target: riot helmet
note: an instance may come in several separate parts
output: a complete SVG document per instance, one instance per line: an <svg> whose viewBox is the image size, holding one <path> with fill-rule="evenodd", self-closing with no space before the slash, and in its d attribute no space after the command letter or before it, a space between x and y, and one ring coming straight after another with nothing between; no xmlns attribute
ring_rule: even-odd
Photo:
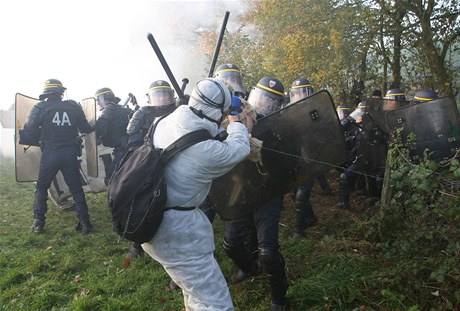
<svg viewBox="0 0 460 311"><path fill-rule="evenodd" d="M341 120L349 116L352 111L351 107L348 107L350 106L344 104L340 104L337 108L337 114L339 118L339 120Z"/></svg>
<svg viewBox="0 0 460 311"><path fill-rule="evenodd" d="M292 84L291 89L289 93L290 97L290 102L293 103L305 98L309 96L313 93L313 89L310 82L307 79L303 78L299 78L301 79L296 79Z"/></svg>
<svg viewBox="0 0 460 311"><path fill-rule="evenodd" d="M395 89L390 89L386 94L384 98L387 101L384 103L383 110L393 110L400 107L401 103L405 101L405 93L399 88L393 88Z"/></svg>
<svg viewBox="0 0 460 311"><path fill-rule="evenodd" d="M232 86L235 93L245 95L245 90L243 84L243 76L240 70L236 65L230 64L221 64L216 70L214 77L224 80Z"/></svg>
<svg viewBox="0 0 460 311"><path fill-rule="evenodd" d="M260 116L266 116L280 109L284 102L284 86L281 81L275 78L271 77L265 77L260 79L256 86L252 88L248 98L248 103L253 106L256 112Z"/></svg>
<svg viewBox="0 0 460 311"><path fill-rule="evenodd" d="M363 114L364 116L365 110L362 108L361 108L358 106L349 116L354 119L357 124L361 124L363 119Z"/></svg>
<svg viewBox="0 0 460 311"><path fill-rule="evenodd" d="M116 98L113 92L110 88L104 87L105 88L98 89L95 93L96 102L102 111L104 109L109 102L115 102Z"/></svg>
<svg viewBox="0 0 460 311"><path fill-rule="evenodd" d="M397 101L405 101L405 93L399 88L393 88L395 89L390 89L386 94L384 98L385 99Z"/></svg>
<svg viewBox="0 0 460 311"><path fill-rule="evenodd" d="M377 89L376 90L375 89L371 95L371 98L382 98L382 94L381 90Z"/></svg>
<svg viewBox="0 0 460 311"><path fill-rule="evenodd" d="M223 80L212 78L207 78L202 80L198 81L191 93L189 102L188 104L194 112L198 115L218 124L218 126L229 109L231 104L231 93Z"/></svg>
<svg viewBox="0 0 460 311"><path fill-rule="evenodd" d="M175 105L174 92L169 83L163 80L158 80L153 82L150 86L147 94L148 96L148 100L150 105L158 107L171 105Z"/></svg>
<svg viewBox="0 0 460 311"><path fill-rule="evenodd" d="M416 103L430 101L434 100L438 98L438 93L433 90L429 89L424 89L426 90L421 90L416 92L413 98L413 99Z"/></svg>
<svg viewBox="0 0 460 311"><path fill-rule="evenodd" d="M49 79L45 81L42 94L39 97L40 100L44 100L44 99L49 97L52 94L56 94L61 96L65 93L64 92L66 89L59 80L55 79Z"/></svg>

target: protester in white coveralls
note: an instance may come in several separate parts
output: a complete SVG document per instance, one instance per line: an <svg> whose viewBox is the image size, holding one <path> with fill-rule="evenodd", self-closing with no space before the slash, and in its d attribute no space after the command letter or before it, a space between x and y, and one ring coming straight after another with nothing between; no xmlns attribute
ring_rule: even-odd
<svg viewBox="0 0 460 311"><path fill-rule="evenodd" d="M164 174L167 185L167 198L166 207L172 208L165 211L163 221L154 237L149 242L142 244L143 249L154 259L162 265L171 278L183 290L185 310L234 310L226 281L213 255L215 249L212 225L206 216L197 206L204 201L208 194L213 179L223 175L250 154L250 150L248 130L239 120L239 114L229 116L228 137L222 141L212 139L198 143L180 152L167 164ZM178 138L190 132L206 128L213 137L219 134L221 121L226 116L231 104L231 94L224 82L218 79L208 78L198 82L192 92L188 105L179 106L174 112L159 122L152 141L156 147L165 148Z"/></svg>

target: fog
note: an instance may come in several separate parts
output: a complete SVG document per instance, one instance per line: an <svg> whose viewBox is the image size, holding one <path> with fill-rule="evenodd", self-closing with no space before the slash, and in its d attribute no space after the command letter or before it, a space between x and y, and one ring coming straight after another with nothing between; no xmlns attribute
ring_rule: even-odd
<svg viewBox="0 0 460 311"><path fill-rule="evenodd" d="M102 87L109 87L123 100L129 93L133 93L142 105L145 100L144 95L147 91L150 83L158 79L169 80L155 53L147 39L147 34L152 33L179 85L184 77L191 81L184 93L189 93L194 84L200 79L207 76L210 66L210 60L201 53L198 45L199 31L205 29L219 33L226 10L230 12L227 28L230 32L240 26L236 19L247 7L240 1L66 1L64 6L62 1L20 1L0 3L0 9L4 14L0 20L0 32L4 46L0 60L0 65L2 69L0 94L2 99L0 105L0 110L8 110L14 102L15 94L18 93L37 98L41 91L45 80L51 78L59 79L67 89L65 97L79 101L93 96L95 91ZM0 131L0 149L3 156L14 157L14 131L7 128L3 119ZM14 114L7 115L2 111L2 118L13 118ZM217 65L226 61L219 59ZM9 124L15 120L7 120Z"/></svg>

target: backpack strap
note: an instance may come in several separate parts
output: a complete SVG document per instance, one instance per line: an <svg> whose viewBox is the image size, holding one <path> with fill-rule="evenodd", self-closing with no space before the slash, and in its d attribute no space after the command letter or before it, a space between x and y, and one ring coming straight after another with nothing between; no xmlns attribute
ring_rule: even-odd
<svg viewBox="0 0 460 311"><path fill-rule="evenodd" d="M205 129L201 129L186 134L175 141L165 149L163 151L161 155L163 163L167 163L176 153L187 148L192 145L202 141L208 140L213 138L209 132Z"/></svg>
<svg viewBox="0 0 460 311"><path fill-rule="evenodd" d="M158 123L169 114L167 114L158 118L158 120L154 121L150 126L148 131L144 138L144 145L145 143L149 144L153 144L152 137Z"/></svg>

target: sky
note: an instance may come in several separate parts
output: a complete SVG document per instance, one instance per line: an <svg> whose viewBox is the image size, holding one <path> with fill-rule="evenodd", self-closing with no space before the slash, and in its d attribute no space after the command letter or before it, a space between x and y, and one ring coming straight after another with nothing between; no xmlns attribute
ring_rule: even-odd
<svg viewBox="0 0 460 311"><path fill-rule="evenodd" d="M211 29L219 33L226 10L230 12L227 28L236 27L234 18L243 12L244 6L241 2L228 0L190 1L131 1L43 0L0 1L0 36L2 43L0 51L0 110L7 110L14 102L16 92L36 98L41 94L44 82L50 78L59 79L67 89L66 97L78 101L93 96L96 90L103 87L110 87L117 96L123 100L132 92L141 104L145 102L144 96L151 82L161 79L169 80L147 38L147 33L152 33L179 85L184 77L191 81L184 93L190 93L194 83L206 76L210 66L209 61L199 51L196 44L199 29Z"/></svg>

